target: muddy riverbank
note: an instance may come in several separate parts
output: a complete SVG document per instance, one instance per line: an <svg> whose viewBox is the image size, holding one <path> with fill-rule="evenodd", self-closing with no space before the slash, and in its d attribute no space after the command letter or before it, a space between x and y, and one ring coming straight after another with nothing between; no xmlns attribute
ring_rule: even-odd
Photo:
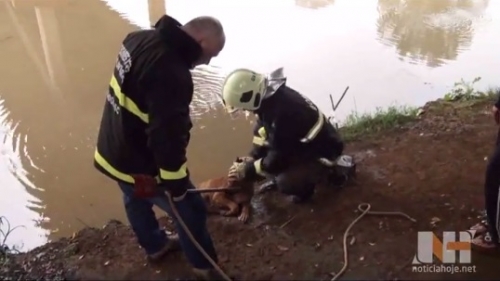
<svg viewBox="0 0 500 281"><path fill-rule="evenodd" d="M392 104L421 105L428 101L437 99L461 78L469 81L476 76L483 77L476 86L481 88L497 84L500 40L492 40L500 31L500 1L482 0L365 0L362 5L352 0L238 1L237 5L230 1L162 0L10 0L0 2L0 62L1 81L0 86L0 178L5 196L0 196L0 215L6 216L12 224L25 226L7 241L9 245L21 245L27 251L51 241L70 236L86 225L101 226L111 219L126 221L119 190L113 182L95 172L92 162L97 131L113 66L122 41L129 32L152 27L165 12L184 23L199 15L212 15L223 23L228 42L220 55L212 61L210 69L225 72L241 67L267 72L283 66L290 86L309 98L328 114L331 110L330 93L336 102L348 85L349 91L336 112L336 117L343 120L353 111L364 112L387 107ZM244 153L251 142L251 123L243 118L233 120L225 113L213 88L202 79L196 81L191 111L193 122L192 137L188 152L193 181L198 182L225 173L235 155ZM366 132L362 126L347 137ZM276 24L276 15L280 15L280 24ZM256 40L273 44L255 44Z"/></svg>
<svg viewBox="0 0 500 281"><path fill-rule="evenodd" d="M327 280L343 266L342 236L348 225L359 215L357 205L364 202L372 204L373 210L404 212L416 219L416 223L400 217L369 216L361 220L353 229L349 249L349 267L342 279L414 279L454 280L487 279L494 280L500 277L500 272L491 264L499 262L493 258L473 254L472 259L476 272L471 274L412 273L410 263L416 249L417 231L445 231L464 230L475 222L483 203L482 181L487 158L491 152L498 128L494 123L490 112L492 100L488 98L454 102L442 100L426 104L420 111L416 119L391 130L382 130L365 138L361 137L348 143L348 152L357 156L359 161L358 177L355 183L339 192L320 187L312 202L302 205L291 205L279 194L268 194L263 198L256 198L269 210L265 213L258 213L249 224L243 225L235 219L210 218L209 225L224 268L231 274L246 280L320 279ZM3 256L1 262L0 279L7 280L33 279L140 280L190 279L189 269L181 254L173 254L160 264L148 264L129 227L117 221L112 221L101 228L85 228L72 236L44 245L26 253ZM162 225L169 230L173 230L167 218L161 218Z"/></svg>

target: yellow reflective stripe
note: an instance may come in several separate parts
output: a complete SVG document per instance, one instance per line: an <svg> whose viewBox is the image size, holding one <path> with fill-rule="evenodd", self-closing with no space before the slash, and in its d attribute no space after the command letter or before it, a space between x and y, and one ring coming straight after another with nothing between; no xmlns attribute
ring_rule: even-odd
<svg viewBox="0 0 500 281"><path fill-rule="evenodd" d="M161 179L166 180L176 180L181 179L187 176L187 163L185 163L176 171L169 171L162 169L160 169L160 175Z"/></svg>
<svg viewBox="0 0 500 281"><path fill-rule="evenodd" d="M253 139L252 143L259 146L263 146L265 142L266 141L262 138L254 136Z"/></svg>
<svg viewBox="0 0 500 281"><path fill-rule="evenodd" d="M257 160L253 163L256 173L261 176L267 176L267 173L264 172L262 168L262 158Z"/></svg>
<svg viewBox="0 0 500 281"><path fill-rule="evenodd" d="M253 140L253 144L260 146L267 146L268 144L267 140L266 142L267 135L266 131L264 127L262 127L258 129L257 134L260 136L254 136Z"/></svg>
<svg viewBox="0 0 500 281"><path fill-rule="evenodd" d="M135 183L135 181L133 177L127 174L121 172L115 169L109 162L105 159L100 154L96 148L94 155L94 160L106 171L111 175L116 178L125 182L133 184ZM157 181L159 181L158 177L155 177Z"/></svg>
<svg viewBox="0 0 500 281"><path fill-rule="evenodd" d="M305 137L301 139L301 142L306 143L311 141L317 136L321 129L324 124L324 115L318 110L318 119L315 124L309 131Z"/></svg>
<svg viewBox="0 0 500 281"><path fill-rule="evenodd" d="M267 137L267 134L265 129L266 128L262 127L258 130L258 134L264 139L268 138Z"/></svg>
<svg viewBox="0 0 500 281"><path fill-rule="evenodd" d="M136 104L136 103L129 98L124 94L121 92L121 88L116 79L114 75L113 75L110 82L110 85L113 90L116 97L118 98L119 104L121 106L131 113L135 115L139 118L144 122L147 123L149 122L149 118L148 114L141 111Z"/></svg>
<svg viewBox="0 0 500 281"><path fill-rule="evenodd" d="M96 149L95 151L94 158L97 163L105 170L111 175L125 182L132 183L132 184L135 182L133 178L129 175L123 173L117 170L108 163Z"/></svg>
<svg viewBox="0 0 500 281"><path fill-rule="evenodd" d="M125 182L132 183L132 185L135 181L133 177L124 173L121 172L116 169L104 159L97 149L96 149L94 153L94 160L107 172L114 177Z"/></svg>

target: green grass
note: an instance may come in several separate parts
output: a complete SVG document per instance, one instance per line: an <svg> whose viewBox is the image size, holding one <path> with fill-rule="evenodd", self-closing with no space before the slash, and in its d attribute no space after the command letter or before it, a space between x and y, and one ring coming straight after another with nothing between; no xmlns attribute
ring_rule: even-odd
<svg viewBox="0 0 500 281"><path fill-rule="evenodd" d="M474 85L481 80L481 77L477 77L470 82L464 81L462 78L461 81L455 83L453 88L449 92L445 94L444 99L446 101L460 102L461 101L490 100L498 99L499 88L490 88L485 91L480 91L475 89Z"/></svg>
<svg viewBox="0 0 500 281"><path fill-rule="evenodd" d="M9 253L10 254L18 252L17 248L12 248L7 245L7 240L12 233L12 232L18 228L23 227L21 226L17 226L12 228L9 221L4 216L0 216L0 264L6 262L9 257Z"/></svg>
<svg viewBox="0 0 500 281"><path fill-rule="evenodd" d="M407 123L417 119L419 109L415 107L401 106L391 106L384 109L378 107L374 113L359 114L358 112L354 112L347 116L340 131L344 140L349 141L358 139L361 137L365 137L385 130L397 128Z"/></svg>
<svg viewBox="0 0 500 281"><path fill-rule="evenodd" d="M420 113L420 108L407 106L391 106L384 109L378 107L374 113L358 114L358 112L354 112L347 116L346 119L340 129L340 133L345 141L352 141L378 133L382 131L399 128L408 123L417 120ZM474 101L496 100L500 92L500 88L491 88L485 91L476 90L474 86L481 78L477 76L473 81L469 82L462 80L454 84L454 87L446 94L442 100L447 103L455 103L464 104L464 106L470 106Z"/></svg>

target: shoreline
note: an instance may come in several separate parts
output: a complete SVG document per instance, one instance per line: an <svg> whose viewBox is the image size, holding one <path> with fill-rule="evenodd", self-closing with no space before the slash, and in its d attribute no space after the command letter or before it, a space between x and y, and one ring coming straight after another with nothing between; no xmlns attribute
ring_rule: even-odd
<svg viewBox="0 0 500 281"><path fill-rule="evenodd" d="M380 110L373 114L353 115L347 119L346 126L340 128L340 132L348 144L347 154L358 155L364 185L373 186L383 182L380 188L389 188L383 193L375 193L369 196L369 190L365 198L375 198L386 195L406 197L416 195L406 191L407 187L396 190L391 189L397 181L412 174L418 176L422 186L431 186L435 182L423 183L428 177L441 176L443 190L431 190L446 199L454 191L446 190L450 184L445 181L446 173L434 176L434 170L424 170L427 165L416 158L415 163L405 168L406 162L397 162L402 155L395 150L415 152L430 148L427 144L416 144L419 139L430 138L435 144L451 149L462 147L461 140L468 146L472 140L457 137L475 130L489 139L493 133L478 127L479 120L493 121L489 110L497 98L495 89L479 93L469 85L468 89L461 84L441 99L429 102L420 108L396 107ZM165 271L168 264L158 267L148 265L129 227L119 221L111 221L102 228L84 228L72 236L53 241L24 253L13 253L3 246L0 252L0 279L14 280L43 278L53 280L101 280L112 278L117 280L132 279L158 279L184 276L188 273L187 264L183 258L175 257L183 263ZM292 228L285 233L278 226L295 212L301 212L301 206L290 206L273 197L276 206L281 206L277 214L260 215L257 226L245 226L226 218L210 218L209 223L217 248L221 249L221 263L230 269L246 268L244 279L261 278L277 279L283 277L292 279L307 276L311 278L323 278L326 274L322 264L327 257L327 253L318 253L320 246L310 255L305 253L303 257L309 259L308 264L317 263L312 269L302 269L290 261L288 270L295 271L286 276L280 271L281 265L274 265L274 258L287 256L295 248L304 250L327 227L320 218L323 212L330 217L329 205L341 208L323 198L309 208L317 210L323 201L326 207L303 222L298 220L294 223L310 226ZM359 278L378 278L383 274L392 274L399 278L403 276L403 269L396 273L394 269L379 274L380 269L364 269L356 273L346 273ZM256 247L261 247L262 257L255 258L256 271L249 272L252 264L235 253L236 244L242 251L252 251ZM271 235L280 236L279 243L289 245L278 245L279 250L270 251L267 246L256 244L272 240ZM381 171L385 168L377 166L368 158L379 158L379 162L387 163L385 159L396 159L387 162L393 172ZM423 162L433 160L448 163L453 161L443 155L423 157ZM349 199L339 199L346 201L346 209L336 210L336 214L351 216L353 208L347 206ZM476 202L470 202L463 205L474 205L473 212L465 212L464 217L471 217L482 207ZM443 205L439 198L431 197L425 203ZM168 219L162 218L162 224L166 229L173 230ZM330 235L328 241L340 242L341 235ZM469 180L480 184L482 174L475 175ZM482 163L477 158L473 168L481 171ZM487 273L489 277L500 278L500 273ZM265 264L267 269L260 273L258 264ZM339 252L333 263L338 265L341 260ZM265 226L267 230L256 232L247 228L259 229ZM480 152L487 151L489 143L485 143ZM314 224L318 233L309 233ZM369 149L375 156L363 155ZM454 169L471 169L467 166L458 166ZM400 232L409 231L406 225ZM133 257L124 255L133 251ZM404 207L411 209L409 201ZM442 222L446 219L436 214ZM488 130L496 128L492 123ZM369 228L365 225L356 229ZM252 242L244 243L245 238ZM396 261L401 264L401 257ZM16 235L14 230L10 235ZM261 233L261 238L255 233ZM394 245L398 243L395 237ZM362 261L358 256L358 263Z"/></svg>

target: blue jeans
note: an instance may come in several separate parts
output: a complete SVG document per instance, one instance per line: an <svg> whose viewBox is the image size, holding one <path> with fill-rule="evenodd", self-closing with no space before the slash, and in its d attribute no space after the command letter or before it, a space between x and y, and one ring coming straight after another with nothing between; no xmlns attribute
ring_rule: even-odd
<svg viewBox="0 0 500 281"><path fill-rule="evenodd" d="M140 245L144 248L147 254L152 254L156 253L162 249L168 241L166 233L160 229L158 222L152 208L155 205L165 212L173 219L176 231L179 236L180 244L188 260L194 268L203 269L209 269L213 267L191 241L184 230L178 222L173 213L167 197L165 196L154 197L145 199L135 197L133 194L135 186L120 182L119 185L124 195L123 199L127 216ZM217 257L214 246L206 225L207 216L205 203L199 194L189 193L184 200L174 203L178 212L194 237L212 259L217 263ZM193 183L189 183L189 189L194 189Z"/></svg>

